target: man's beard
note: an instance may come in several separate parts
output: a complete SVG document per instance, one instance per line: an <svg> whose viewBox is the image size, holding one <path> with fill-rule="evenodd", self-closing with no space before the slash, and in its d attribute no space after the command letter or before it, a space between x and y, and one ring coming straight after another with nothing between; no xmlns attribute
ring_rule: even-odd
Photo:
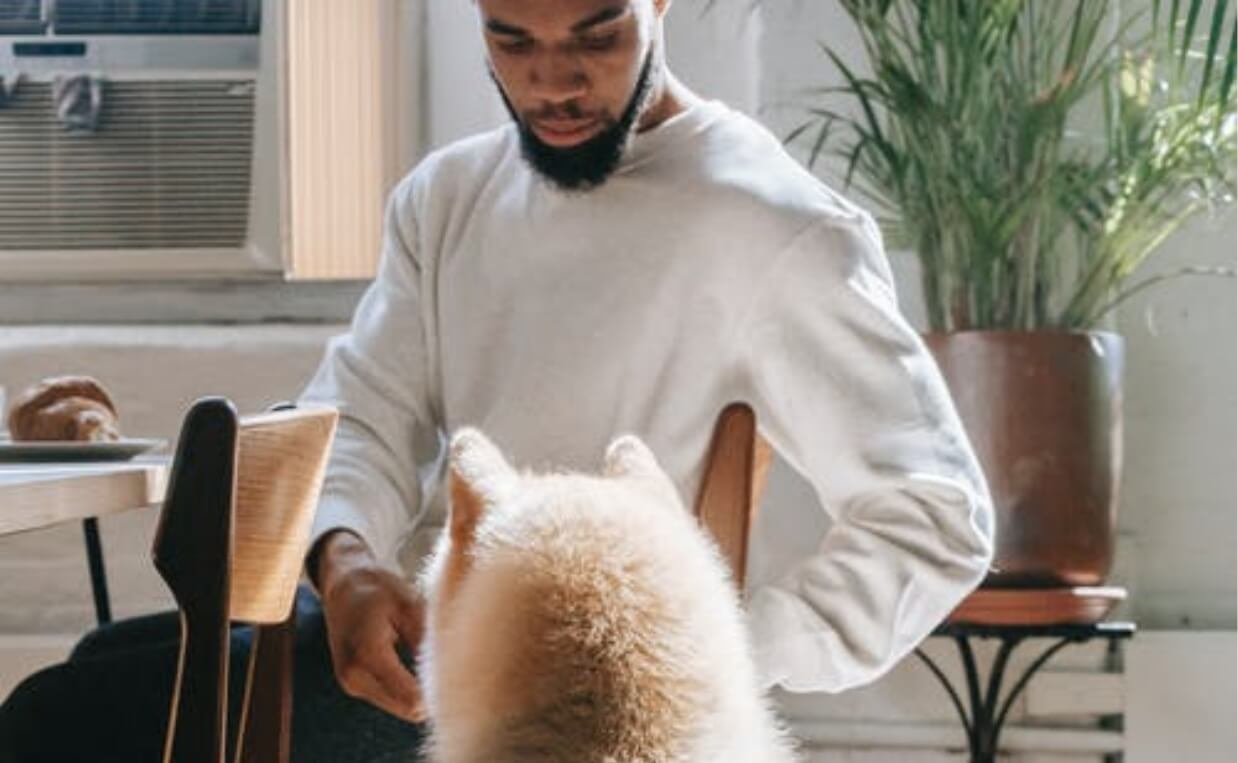
<svg viewBox="0 0 1238 763"><path fill-rule="evenodd" d="M652 47L644 62L632 96L618 120L604 116L604 126L601 132L577 145L563 148L548 145L538 137L516 111L494 73L490 72L505 105L518 128L522 155L534 170L563 190L584 191L597 187L606 181L619 165L635 130L637 120L643 112L652 89L652 72L653 52ZM569 112L568 117L578 118L579 114Z"/></svg>

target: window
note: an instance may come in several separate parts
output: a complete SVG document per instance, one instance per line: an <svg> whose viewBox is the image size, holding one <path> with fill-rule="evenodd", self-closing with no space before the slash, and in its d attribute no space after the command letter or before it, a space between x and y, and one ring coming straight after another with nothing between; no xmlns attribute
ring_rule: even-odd
<svg viewBox="0 0 1238 763"><path fill-rule="evenodd" d="M54 34L100 35L233 34L257 34L259 27L261 0L56 0L0 0L0 34L37 34L49 31Z"/></svg>
<svg viewBox="0 0 1238 763"><path fill-rule="evenodd" d="M0 0L0 281L240 277L341 279L370 277L376 271L384 196L412 163L419 136L416 115L420 0ZM89 130L70 129L55 93L65 77L99 79L99 109Z"/></svg>
<svg viewBox="0 0 1238 763"><path fill-rule="evenodd" d="M0 34L19 34L38 33L42 32L45 26L41 12L41 5L40 0L0 0Z"/></svg>

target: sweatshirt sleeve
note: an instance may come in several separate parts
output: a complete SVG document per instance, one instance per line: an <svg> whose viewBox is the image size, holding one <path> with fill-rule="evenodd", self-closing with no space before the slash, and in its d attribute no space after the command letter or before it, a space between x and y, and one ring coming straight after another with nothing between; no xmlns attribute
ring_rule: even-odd
<svg viewBox="0 0 1238 763"><path fill-rule="evenodd" d="M775 258L756 294L742 331L743 374L764 435L785 460L809 481L833 522L815 554L794 564L787 575L750 593L748 616L761 682L795 691L837 692L875 680L911 651L985 575L993 552L993 514L987 487L935 362L898 310L891 277L875 224L860 212L815 223Z"/></svg>
<svg viewBox="0 0 1238 763"><path fill-rule="evenodd" d="M443 452L444 439L436 419L422 286L422 267L416 247L416 228L407 180L394 189L387 201L379 272L357 307L348 333L332 340L317 372L302 395L302 400L334 404L340 409L340 419L311 536L311 546L329 530L350 529L364 539L381 562L396 568L398 551L423 510L423 485L430 479Z"/></svg>

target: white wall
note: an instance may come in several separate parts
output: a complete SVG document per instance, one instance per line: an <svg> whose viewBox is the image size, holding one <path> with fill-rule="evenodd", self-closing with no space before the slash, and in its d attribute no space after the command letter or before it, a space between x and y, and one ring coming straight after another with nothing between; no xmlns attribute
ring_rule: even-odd
<svg viewBox="0 0 1238 763"><path fill-rule="evenodd" d="M1126 413L1126 467L1123 474L1120 525L1136 539L1136 617L1148 628L1235 629L1238 499L1235 489L1235 442L1238 437L1238 375L1235 284L1232 279L1192 277L1159 285L1131 299L1120 311L1119 330L1127 338ZM1232 208L1212 219L1199 219L1169 241L1135 278L1192 265L1235 265L1238 220Z"/></svg>
<svg viewBox="0 0 1238 763"><path fill-rule="evenodd" d="M426 3L427 23L426 57L424 62L428 99L425 109L427 120L427 149L437 148L461 137L491 128L502 123L507 115L488 78L484 64L484 56L475 4L464 0L434 1Z"/></svg>

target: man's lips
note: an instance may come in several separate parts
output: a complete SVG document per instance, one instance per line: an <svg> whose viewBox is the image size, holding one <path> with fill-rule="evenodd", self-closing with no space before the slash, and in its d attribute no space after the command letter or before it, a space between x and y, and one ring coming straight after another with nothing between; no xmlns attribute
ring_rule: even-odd
<svg viewBox="0 0 1238 763"><path fill-rule="evenodd" d="M533 120L530 127L544 143L557 147L569 147L577 144L587 139L594 133L599 122L595 119L554 119L550 120Z"/></svg>

